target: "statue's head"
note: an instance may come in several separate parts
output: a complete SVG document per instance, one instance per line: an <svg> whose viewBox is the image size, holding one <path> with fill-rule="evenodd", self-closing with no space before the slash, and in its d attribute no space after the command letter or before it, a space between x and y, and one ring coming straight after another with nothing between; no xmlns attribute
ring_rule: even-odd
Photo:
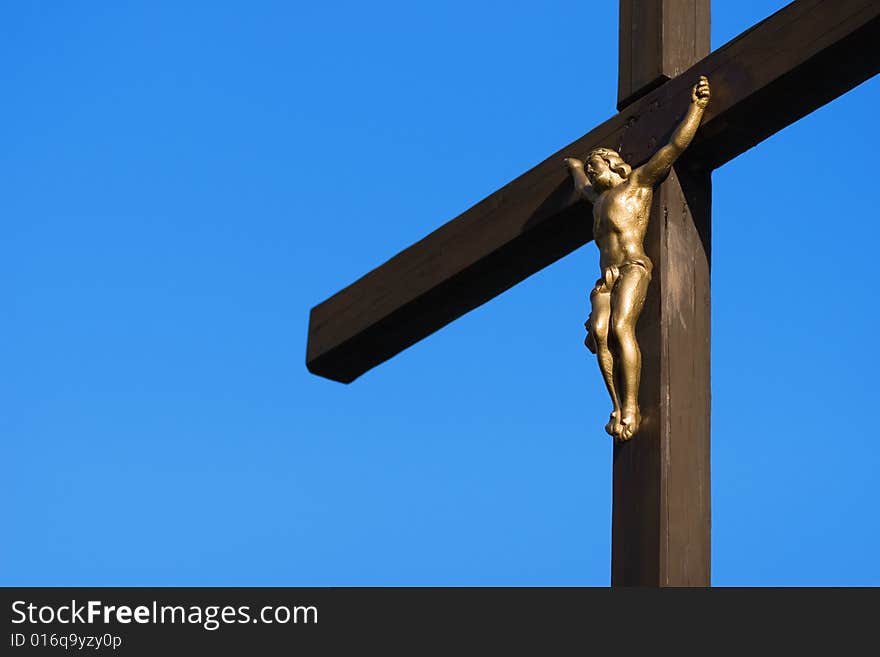
<svg viewBox="0 0 880 657"><path fill-rule="evenodd" d="M601 192L616 186L628 178L631 172L631 168L616 151L606 148L596 148L587 156L585 171L591 184L597 191Z"/></svg>

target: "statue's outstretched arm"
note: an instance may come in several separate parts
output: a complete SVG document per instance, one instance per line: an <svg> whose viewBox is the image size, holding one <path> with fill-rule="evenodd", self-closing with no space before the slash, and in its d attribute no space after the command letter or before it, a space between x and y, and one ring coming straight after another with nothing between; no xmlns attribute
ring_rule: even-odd
<svg viewBox="0 0 880 657"><path fill-rule="evenodd" d="M705 109L709 102L710 96L710 89L708 80L705 76L701 76L697 84L693 87L692 92L691 104L685 117L673 133L669 143L658 150L647 163L635 170L632 175L641 184L653 186L660 182L667 174L675 161L690 144L700 124Z"/></svg>
<svg viewBox="0 0 880 657"><path fill-rule="evenodd" d="M595 203L598 196L589 181L584 170L584 166L582 161L575 158L566 158L565 163L571 173L574 183L576 189L582 197L591 203Z"/></svg>

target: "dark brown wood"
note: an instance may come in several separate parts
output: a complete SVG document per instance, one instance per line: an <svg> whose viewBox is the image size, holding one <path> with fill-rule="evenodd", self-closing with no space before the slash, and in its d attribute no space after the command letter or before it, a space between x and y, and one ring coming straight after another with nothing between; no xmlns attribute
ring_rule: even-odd
<svg viewBox="0 0 880 657"><path fill-rule="evenodd" d="M643 163L669 134L686 109L692 84L701 73L709 76L714 94L702 127L689 151L688 166L695 170L713 169L880 71L880 4L875 0L798 0L700 61L683 74L661 85L610 119L318 306L311 311L306 365L313 373L346 383L592 239L588 222L583 219L586 210L574 195L562 159L567 156L582 156L595 146L616 147L634 166Z"/></svg>
<svg viewBox="0 0 880 657"><path fill-rule="evenodd" d="M612 586L709 586L711 553L710 472L710 285L711 193L710 172L694 172L681 168L674 170L656 192L645 247L656 267L637 332L643 356L640 401L644 421L634 440L614 448L612 534Z"/></svg>
<svg viewBox="0 0 880 657"><path fill-rule="evenodd" d="M711 565L710 432L710 299L711 191L710 170L677 166L655 192L645 248L654 265L654 274L637 331L642 354L642 378L639 399L644 421L633 441L615 446L613 467L612 556L612 586L709 586ZM660 33L673 30L676 23L687 26L677 39L662 39L658 47L650 42L643 51L635 40L627 54L631 66L644 68L658 61L674 61L686 68L709 53L708 41L697 46L696 33L708 34L711 27L707 2L651 3L667 12L675 3L677 15L654 15L655 26L642 25L642 29ZM718 94L712 77L713 96Z"/></svg>
<svg viewBox="0 0 880 657"><path fill-rule="evenodd" d="M617 109L621 110L643 95L680 74L710 50L710 35L708 29L710 9L710 0L620 0L618 91Z"/></svg>

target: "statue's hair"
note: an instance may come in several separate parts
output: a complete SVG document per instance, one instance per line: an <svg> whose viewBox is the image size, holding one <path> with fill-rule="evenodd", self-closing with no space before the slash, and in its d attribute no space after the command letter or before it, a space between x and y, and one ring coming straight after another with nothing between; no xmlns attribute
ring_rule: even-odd
<svg viewBox="0 0 880 657"><path fill-rule="evenodd" d="M593 155L597 155L603 159L608 165L610 169L624 179L628 178L631 172L631 168L616 151L608 148L601 147L595 149L589 154L588 159Z"/></svg>

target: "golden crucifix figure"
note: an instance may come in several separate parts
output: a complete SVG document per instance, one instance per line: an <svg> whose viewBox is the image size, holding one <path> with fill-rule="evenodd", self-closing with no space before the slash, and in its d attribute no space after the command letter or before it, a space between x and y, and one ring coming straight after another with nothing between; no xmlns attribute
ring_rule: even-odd
<svg viewBox="0 0 880 657"><path fill-rule="evenodd" d="M593 235L600 252L601 276L590 294L591 312L586 324L587 334L585 345L595 354L613 403L613 410L605 430L617 441L627 441L637 432L641 419L638 401L641 364L641 354L636 338L636 325L644 304L653 266L644 249L643 243L649 220L654 187L663 180L676 160L692 141L710 98L708 78L702 76L692 90L691 104L684 119L674 132L669 143L661 148L642 166L633 171L615 150L604 148L593 149L584 162L573 157L565 160L579 194L593 204Z"/></svg>

